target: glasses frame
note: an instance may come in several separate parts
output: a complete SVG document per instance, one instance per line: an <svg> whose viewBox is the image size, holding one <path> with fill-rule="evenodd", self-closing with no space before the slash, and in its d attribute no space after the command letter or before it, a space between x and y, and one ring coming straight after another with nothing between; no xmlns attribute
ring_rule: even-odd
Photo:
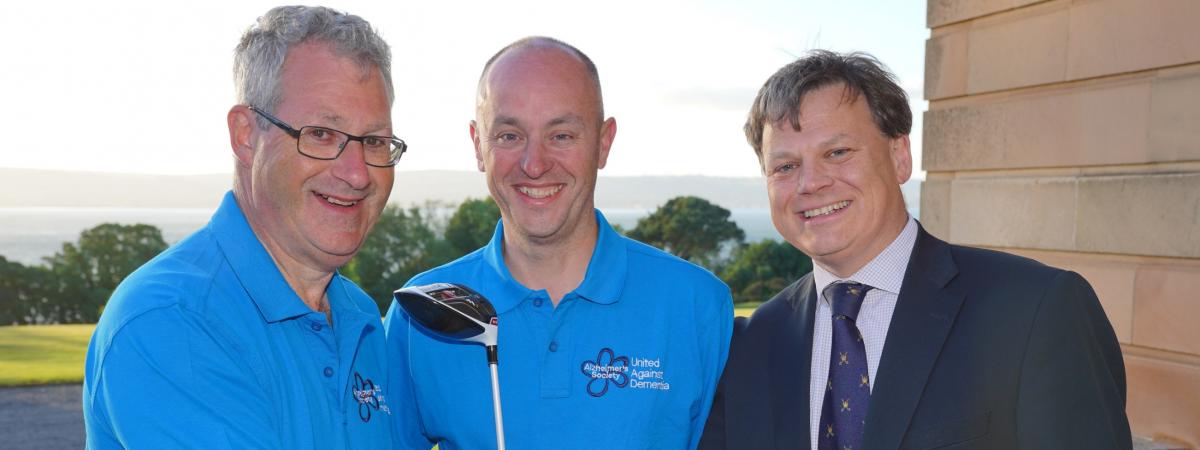
<svg viewBox="0 0 1200 450"><path fill-rule="evenodd" d="M387 139L399 150L393 160L388 164L380 165L367 162L364 154L364 163L370 166L383 168L394 167L400 160L407 149L407 144L401 139L395 136L358 136L328 127L316 126L304 126L297 129L278 118L255 106L246 106L295 139L297 152L309 158L328 161L337 159L344 151L350 141L356 141L363 145L364 138ZM300 147L300 138L305 128L313 128L331 131L345 135L348 139L340 145L338 153L332 157L318 157L304 152Z"/></svg>

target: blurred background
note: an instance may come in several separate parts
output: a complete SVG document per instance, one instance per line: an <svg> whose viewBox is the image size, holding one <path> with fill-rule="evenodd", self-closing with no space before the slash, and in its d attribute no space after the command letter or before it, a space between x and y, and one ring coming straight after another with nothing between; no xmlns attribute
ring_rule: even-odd
<svg viewBox="0 0 1200 450"><path fill-rule="evenodd" d="M707 266L732 286L742 315L775 290L812 268L809 260L781 241L770 222L763 179L741 129L750 101L767 76L812 48L871 52L894 71L914 110L913 149L918 171L904 189L910 212L933 234L955 243L1002 249L1079 272L1095 287L1123 346L1129 390L1128 412L1140 449L1200 447L1200 193L1200 26L1200 2L1189 0L1099 0L697 1L670 0L657 2L327 2L370 21L393 46L394 129L411 147L399 165L390 208L358 257L342 270L372 292L385 292L413 274L471 249L489 236L496 216L466 134L481 65L500 47L523 36L549 34L588 52L600 70L607 114L618 118L617 139L597 187L597 206L627 233ZM0 390L0 441L18 448L78 448L83 440L77 389L90 328L112 288L134 267L205 223L232 180L225 115L234 102L231 55L241 33L274 4L260 1L27 2L9 5L0 17L0 122L6 126L0 144L0 382ZM661 231L680 226L696 231L686 236Z"/></svg>

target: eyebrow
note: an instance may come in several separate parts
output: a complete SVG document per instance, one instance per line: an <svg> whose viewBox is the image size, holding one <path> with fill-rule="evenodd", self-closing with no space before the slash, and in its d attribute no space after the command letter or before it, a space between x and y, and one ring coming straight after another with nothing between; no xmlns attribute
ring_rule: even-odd
<svg viewBox="0 0 1200 450"><path fill-rule="evenodd" d="M573 124L577 125L585 123L584 122L581 116L574 114L566 114L552 119L548 122L548 126L557 126L567 124ZM515 117L509 116L497 116L493 121L493 126L505 125L516 126L521 126L521 121Z"/></svg>
<svg viewBox="0 0 1200 450"><path fill-rule="evenodd" d="M824 148L829 147L842 141L850 137L848 133L841 132L819 143L819 148Z"/></svg>
<svg viewBox="0 0 1200 450"><path fill-rule="evenodd" d="M344 121L344 117L340 115L332 113L322 113L321 119L330 123L335 127L341 127ZM373 135L374 132L387 130L391 126L386 122L381 121L369 123L365 128L372 131L365 134L366 135Z"/></svg>
<svg viewBox="0 0 1200 450"><path fill-rule="evenodd" d="M554 126L566 124L580 124L584 123L583 118L577 115L573 114L569 114L567 115L561 116L554 119L549 122L549 126Z"/></svg>

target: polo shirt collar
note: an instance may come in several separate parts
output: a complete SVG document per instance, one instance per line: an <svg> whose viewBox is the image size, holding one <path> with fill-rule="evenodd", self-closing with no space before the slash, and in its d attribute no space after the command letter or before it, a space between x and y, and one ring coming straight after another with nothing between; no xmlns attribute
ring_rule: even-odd
<svg viewBox="0 0 1200 450"><path fill-rule="evenodd" d="M257 307L265 322L276 322L300 316L312 312L295 293L283 277L275 263L251 228L232 191L226 194L208 226L227 262L247 294ZM345 301L334 302L331 297L330 303L349 303Z"/></svg>
<svg viewBox="0 0 1200 450"><path fill-rule="evenodd" d="M585 299L598 304L612 304L618 301L625 283L627 271L627 254L624 240L610 225L602 213L597 208L595 212L598 228L598 236L596 246L593 251L583 282L575 289L574 293Z"/></svg>
<svg viewBox="0 0 1200 450"><path fill-rule="evenodd" d="M625 282L627 259L624 242L621 236L615 232L599 210L595 208L594 213L597 222L598 236L583 282L571 293L589 301L600 304L611 304L618 301ZM481 250L483 258L490 270L483 282L485 286L479 286L498 298L489 298L499 314L511 309L529 297L534 291L522 285L514 278L504 262L503 251L503 220L497 224L492 240Z"/></svg>
<svg viewBox="0 0 1200 450"><path fill-rule="evenodd" d="M503 219L498 221L491 241L481 249L483 259L491 270L483 274L482 286L467 286L474 289L486 291L488 299L496 309L497 313L502 313L513 308L522 302L534 292L517 282L506 266L503 255Z"/></svg>

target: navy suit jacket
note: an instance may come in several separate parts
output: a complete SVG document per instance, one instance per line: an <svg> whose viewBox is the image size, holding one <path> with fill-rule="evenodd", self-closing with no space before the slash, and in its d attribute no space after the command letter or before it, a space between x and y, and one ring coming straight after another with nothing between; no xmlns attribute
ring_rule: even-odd
<svg viewBox="0 0 1200 450"><path fill-rule="evenodd" d="M873 386L862 446L865 450L946 448L960 449L1129 449L1133 445L1124 409L1126 394L1124 366L1118 342L1091 286L1080 275L1000 252L950 245L920 229L900 291ZM749 319L737 318L729 359L699 448L706 449L809 449L809 381L816 294L811 272L759 307Z"/></svg>

